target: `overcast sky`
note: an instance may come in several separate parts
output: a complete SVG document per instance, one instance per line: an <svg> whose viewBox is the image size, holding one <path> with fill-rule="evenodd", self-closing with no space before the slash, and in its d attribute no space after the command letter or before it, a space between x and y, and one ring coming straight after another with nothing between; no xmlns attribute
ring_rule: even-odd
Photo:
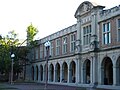
<svg viewBox="0 0 120 90"><path fill-rule="evenodd" d="M5 35L10 31L13 30L15 30L16 33L18 33L20 39L25 39L26 37L26 32L27 26L28 26L32 23L39 31L38 36L37 34L36 39L45 37L46 36L61 30L72 25L76 23L76 18L75 20L74 15L76 11L76 10L81 3L85 1L83 0L0 0L0 34ZM90 1L95 2L100 5L106 6L106 8L112 8L112 7L120 5L120 0L87 0Z"/></svg>

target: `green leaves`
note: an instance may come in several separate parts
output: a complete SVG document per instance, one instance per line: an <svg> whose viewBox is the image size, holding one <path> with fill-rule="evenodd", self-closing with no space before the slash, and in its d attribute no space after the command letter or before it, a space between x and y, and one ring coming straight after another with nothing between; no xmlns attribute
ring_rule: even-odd
<svg viewBox="0 0 120 90"><path fill-rule="evenodd" d="M37 27L36 29L31 23L31 25L27 27L27 39L29 44L33 44L32 43L34 40L35 35L38 33Z"/></svg>
<svg viewBox="0 0 120 90"><path fill-rule="evenodd" d="M16 50L17 46L19 46L20 45L19 40L17 37L17 35L14 30L12 31L10 31L7 35L3 37L2 35L0 38L0 70L2 70L2 72L6 75L8 75L9 71L10 73L11 63L11 58L10 55L11 57L11 53L12 51L15 55L16 54ZM15 62L17 60L16 58Z"/></svg>

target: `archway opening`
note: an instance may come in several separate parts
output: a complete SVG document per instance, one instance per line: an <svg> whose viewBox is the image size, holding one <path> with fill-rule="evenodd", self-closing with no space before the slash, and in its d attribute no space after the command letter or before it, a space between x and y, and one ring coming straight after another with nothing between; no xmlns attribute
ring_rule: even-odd
<svg viewBox="0 0 120 90"><path fill-rule="evenodd" d="M91 82L90 77L90 67L91 67L90 63L91 65L90 60L86 60L84 63L83 68L83 79L84 83L89 84L90 84L90 80Z"/></svg>
<svg viewBox="0 0 120 90"><path fill-rule="evenodd" d="M62 76L62 82L67 83L68 79L68 67L66 62L64 62L62 68L62 73L63 71Z"/></svg>
<svg viewBox="0 0 120 90"><path fill-rule="evenodd" d="M53 82L54 78L54 67L52 63L50 66L50 76L49 74L50 78L50 81Z"/></svg>
<svg viewBox="0 0 120 90"><path fill-rule="evenodd" d="M74 61L73 60L70 64L70 67L69 72L70 70L69 77L69 81L73 83L77 82L76 81L76 65Z"/></svg>
<svg viewBox="0 0 120 90"><path fill-rule="evenodd" d="M40 65L40 81L43 81L43 67L44 66Z"/></svg>
<svg viewBox="0 0 120 90"><path fill-rule="evenodd" d="M60 65L61 64L57 63L55 69L56 69L55 72L55 80L56 82L60 82Z"/></svg>
<svg viewBox="0 0 120 90"><path fill-rule="evenodd" d="M112 85L113 83L113 65L112 60L108 57L107 57L103 59L102 66L103 68L101 69L103 69L101 74L103 75L101 75L103 80L102 80L104 85Z"/></svg>

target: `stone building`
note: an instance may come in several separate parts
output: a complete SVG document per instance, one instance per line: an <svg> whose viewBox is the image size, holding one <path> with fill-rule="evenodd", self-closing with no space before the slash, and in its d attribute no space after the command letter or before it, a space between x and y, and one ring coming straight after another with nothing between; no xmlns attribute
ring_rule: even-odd
<svg viewBox="0 0 120 90"><path fill-rule="evenodd" d="M77 9L74 16L77 20L77 23L62 30L52 34L39 40L38 41L38 46L34 47L31 51L30 59L30 63L26 67L26 80L30 80L35 82L44 83L45 83L46 76L46 50L44 44L45 42L49 40L51 44L50 49L50 54L48 64L48 83L56 84L69 85L77 86L90 87L96 85L99 87L109 85L109 87L119 87L120 85L120 5L114 7L110 9L103 9L106 7L92 3L88 1L84 1L86 2L81 3Z"/></svg>

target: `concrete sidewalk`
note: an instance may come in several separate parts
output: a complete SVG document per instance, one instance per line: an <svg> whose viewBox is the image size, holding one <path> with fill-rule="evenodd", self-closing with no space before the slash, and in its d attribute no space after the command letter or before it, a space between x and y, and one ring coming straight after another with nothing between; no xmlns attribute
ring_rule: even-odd
<svg viewBox="0 0 120 90"><path fill-rule="evenodd" d="M37 83L15 83L11 85L12 84L5 83L1 85L4 85L5 87L9 87L10 89L7 89L7 90L12 90L13 89L13 90L44 90L45 87L45 84L37 84ZM86 89L83 89L83 88L81 89L76 87L72 87L72 86L64 86L64 85L52 85L52 84L50 84L47 86L47 90L86 90ZM4 90L6 90L5 88ZM11 88L13 88L11 89Z"/></svg>
<svg viewBox="0 0 120 90"><path fill-rule="evenodd" d="M2 86L7 87L2 89L0 87L0 90L45 90L45 84L37 83L15 83L11 85L12 84L6 83L1 83L0 86ZM48 83L47 90L108 90L108 89L96 89L90 88L92 89L88 88L86 88L71 86L61 85L57 85L49 84ZM109 90L112 90L110 88Z"/></svg>

